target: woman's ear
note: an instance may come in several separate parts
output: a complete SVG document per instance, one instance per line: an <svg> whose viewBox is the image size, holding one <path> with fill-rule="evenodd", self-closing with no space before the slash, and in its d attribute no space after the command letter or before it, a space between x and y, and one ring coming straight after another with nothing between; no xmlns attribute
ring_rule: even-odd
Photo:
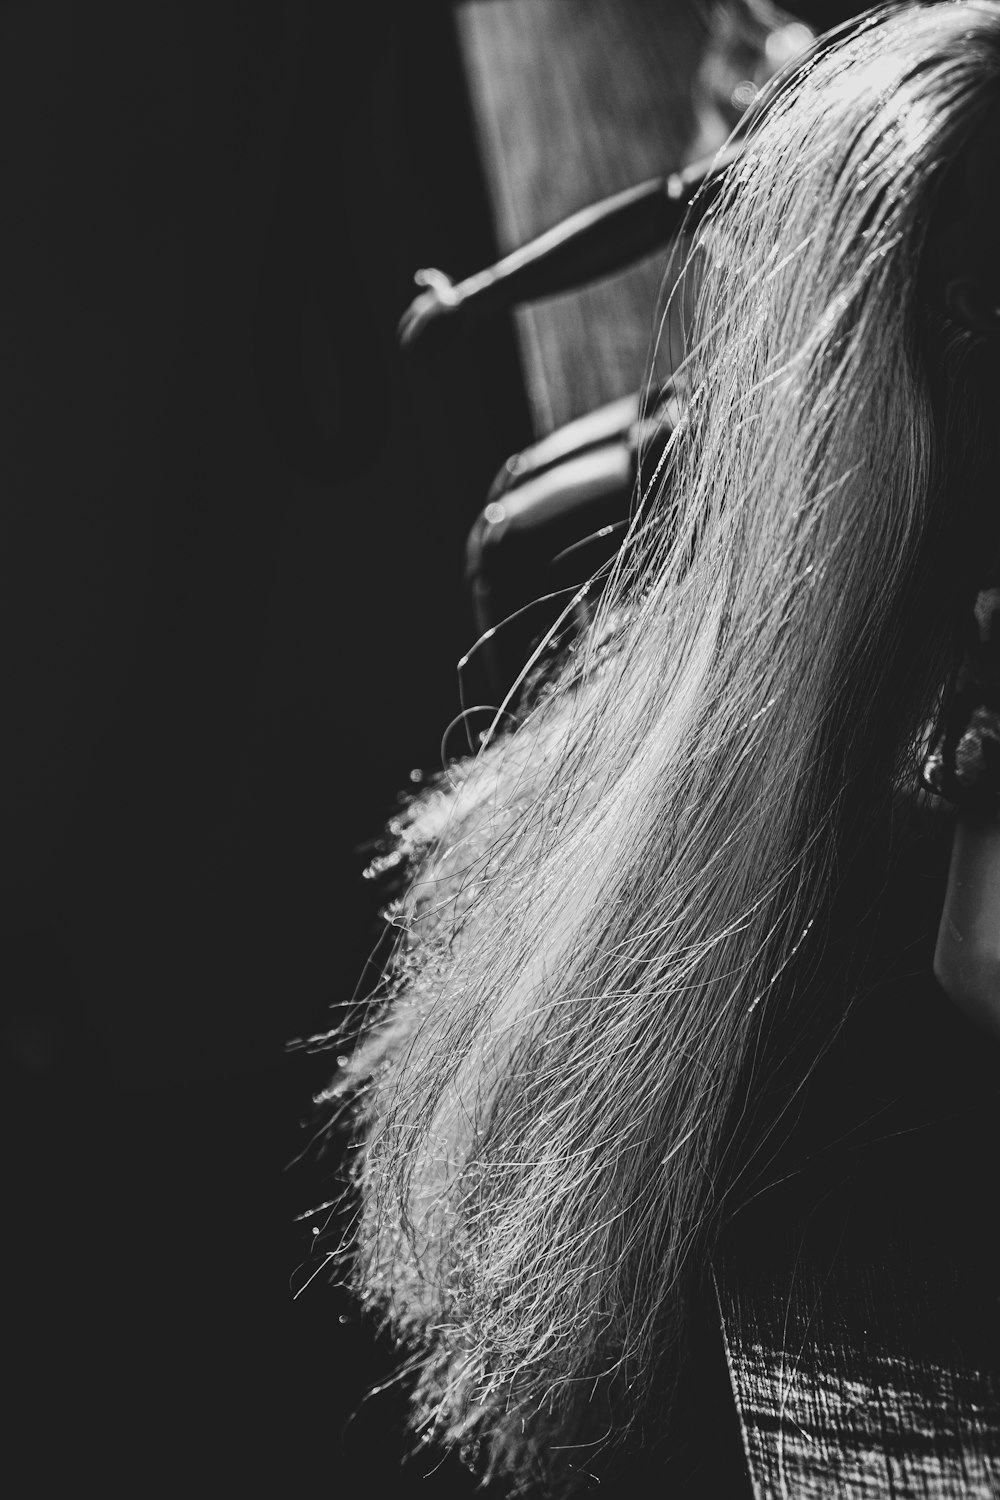
<svg viewBox="0 0 1000 1500"><path fill-rule="evenodd" d="M994 335L1000 334L1000 308L997 304L997 290L989 287L984 279L973 276L960 276L949 281L945 289L945 303L950 316L968 330L979 334Z"/></svg>
<svg viewBox="0 0 1000 1500"><path fill-rule="evenodd" d="M947 172L925 248L924 272L929 296L940 307L942 300L950 318L971 333L994 338L1000 334L1000 102L990 108Z"/></svg>

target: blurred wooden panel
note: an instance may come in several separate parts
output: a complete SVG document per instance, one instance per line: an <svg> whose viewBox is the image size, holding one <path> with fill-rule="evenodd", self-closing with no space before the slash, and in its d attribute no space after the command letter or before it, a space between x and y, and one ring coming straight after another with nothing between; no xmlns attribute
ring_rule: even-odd
<svg viewBox="0 0 1000 1500"><path fill-rule="evenodd" d="M457 25L501 253L508 252L587 204L688 161L694 141L692 89L706 34L697 0L481 0L457 7ZM665 260L661 254L608 280L518 311L516 320L534 426L538 436L640 386L646 367Z"/></svg>

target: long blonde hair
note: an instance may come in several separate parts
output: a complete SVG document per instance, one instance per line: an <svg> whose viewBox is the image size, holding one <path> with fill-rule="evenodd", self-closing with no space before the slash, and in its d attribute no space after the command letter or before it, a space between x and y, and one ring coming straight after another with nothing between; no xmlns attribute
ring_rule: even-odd
<svg viewBox="0 0 1000 1500"><path fill-rule="evenodd" d="M895 792L916 787L919 755L952 663L996 443L983 423L976 342L951 331L922 284L923 243L948 166L1000 91L1000 4L969 1L879 12L822 47L774 91L708 221L692 350L683 373L689 402L656 491L642 502L588 635L551 683L520 705L520 721L419 799L394 831L417 873L395 916L402 933L371 1028L340 1083L359 1096L357 1285L362 1298L415 1352L414 1423L523 1481L539 1470L558 1488L589 1462L596 1438L622 1443L649 1426L683 1352L686 1308L723 1214L744 1185L764 1170L784 1105L832 1035L865 971L873 913L892 865L891 808Z"/></svg>

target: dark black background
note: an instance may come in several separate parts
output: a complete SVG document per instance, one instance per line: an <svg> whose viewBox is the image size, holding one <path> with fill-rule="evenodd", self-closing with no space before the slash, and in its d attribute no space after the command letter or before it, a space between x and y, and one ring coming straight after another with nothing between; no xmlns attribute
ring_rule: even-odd
<svg viewBox="0 0 1000 1500"><path fill-rule="evenodd" d="M418 265L464 274L492 258L491 231L446 3L247 0L45 3L0 7L0 186L3 202L0 374L0 819L5 1219L8 1470L23 1474L21 1493L53 1494L56 1481L94 1482L105 1493L400 1493L465 1489L448 1464L426 1485L430 1458L401 1470L397 1399L362 1400L389 1356L321 1274L297 1297L314 1265L301 1213L335 1187L337 1156L289 1168L305 1141L309 1099L332 1061L285 1053L286 1040L330 1025L330 1008L350 999L379 926L359 847L379 830L411 768L437 765L441 730L458 708L454 663L472 637L461 572L465 536L501 461L530 437L509 329L492 327L433 362L401 363L393 337Z"/></svg>

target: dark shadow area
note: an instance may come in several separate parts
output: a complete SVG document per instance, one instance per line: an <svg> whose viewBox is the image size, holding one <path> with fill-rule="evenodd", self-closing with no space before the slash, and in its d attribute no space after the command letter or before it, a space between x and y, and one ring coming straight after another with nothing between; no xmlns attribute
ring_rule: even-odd
<svg viewBox="0 0 1000 1500"><path fill-rule="evenodd" d="M329 1007L350 999L379 925L360 847L380 829L412 767L438 764L440 731L458 707L453 665L472 637L462 573L465 536L499 463L530 439L513 341L505 324L475 332L459 361L401 365L393 336L417 266L443 264L464 275L496 255L446 4L386 5L103 3L5 7L0 19L7 260L0 408L3 747L2 814L3 1088L8 1189L10 1423L25 1494L93 1481L103 1494L354 1492L360 1474L377 1493L407 1495L437 1459L400 1471L399 1403L388 1397L371 1417L363 1394L391 1368L388 1356L321 1275L296 1299L310 1245L295 1217L327 1191L331 1163L285 1170L305 1140L300 1121L332 1061L285 1057L285 1040L330 1025ZM433 1493L453 1486L446 1464Z"/></svg>

